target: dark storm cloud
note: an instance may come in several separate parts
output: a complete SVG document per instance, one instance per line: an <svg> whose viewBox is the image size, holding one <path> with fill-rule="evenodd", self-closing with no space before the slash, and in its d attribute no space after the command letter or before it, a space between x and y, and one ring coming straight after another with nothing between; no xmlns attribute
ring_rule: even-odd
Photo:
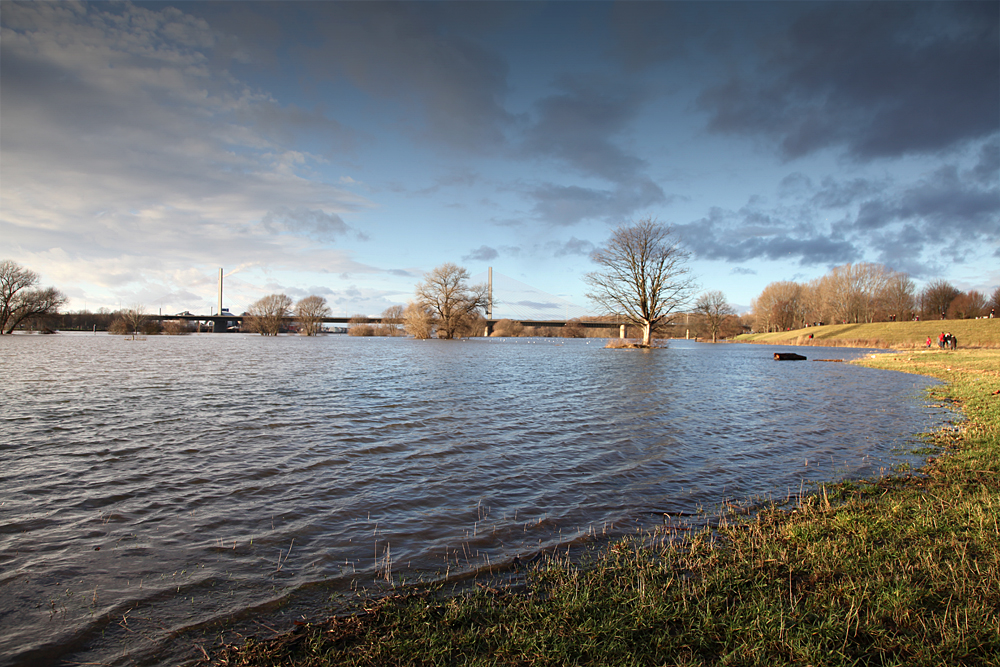
<svg viewBox="0 0 1000 667"><path fill-rule="evenodd" d="M633 183L621 185L611 190L601 190L576 186L567 186L548 184L531 189L526 194L534 202L533 213L537 218L550 224L568 226L587 219L618 221L630 218L634 212L656 204L666 203L668 198L660 187L649 179L638 179Z"/></svg>
<svg viewBox="0 0 1000 667"><path fill-rule="evenodd" d="M463 261L489 261L499 257L499 252L495 249L485 245L483 245L462 257Z"/></svg>
<svg viewBox="0 0 1000 667"><path fill-rule="evenodd" d="M954 164L943 164L920 179L901 183L889 177L840 179L824 178L817 186L795 174L783 179L776 188L783 196L779 207L758 196L738 211L713 208L709 215L695 222L676 227L684 243L700 258L740 262L783 259L793 259L804 265L840 264L869 258L917 277L939 274L949 264L962 264L966 257L1000 247L1000 175L996 141L988 141L963 168Z"/></svg>
<svg viewBox="0 0 1000 667"><path fill-rule="evenodd" d="M626 152L611 140L626 130L644 100L644 95L639 89L618 81L599 80L565 76L555 83L556 93L544 98L537 103L537 121L526 131L524 146L525 153L556 159L586 175L596 176L618 183L630 181L646 167L645 161Z"/></svg>
<svg viewBox="0 0 1000 667"><path fill-rule="evenodd" d="M981 241L996 243L1000 235L1000 188L995 180L984 187L953 166L941 167L930 176L904 189L896 196L888 195L866 201L861 206L854 224L858 229L876 229L898 222L921 223L925 228L925 236L929 241L957 235L967 243Z"/></svg>
<svg viewBox="0 0 1000 667"><path fill-rule="evenodd" d="M675 225L675 229L685 246L699 259L745 262L755 260L796 260L802 265L837 264L855 261L862 255L854 244L833 234L824 235L810 230L806 227L783 224L761 211L731 212L716 208L706 217L689 224Z"/></svg>
<svg viewBox="0 0 1000 667"><path fill-rule="evenodd" d="M811 203L820 208L835 209L843 208L853 205L863 198L868 197L884 189L887 184L876 182L862 178L857 178L846 181L839 181L831 177L827 177L822 181L821 186L811 197Z"/></svg>
<svg viewBox="0 0 1000 667"><path fill-rule="evenodd" d="M435 12L425 10L423 3L322 3L309 6L313 26L322 44L307 50L316 80L337 83L344 77L357 87L378 98L395 100L400 104L418 102L424 125L412 129L428 140L469 150L494 147L504 142L503 130L514 120L502 105L507 91L507 64L501 57L456 31L449 31L434 22ZM411 126L415 118L407 115L400 121Z"/></svg>
<svg viewBox="0 0 1000 667"><path fill-rule="evenodd" d="M736 76L703 92L698 103L710 114L709 129L720 133L768 136L775 140L786 158L795 158L829 147L843 146L851 156L861 160L936 152L996 133L1000 124L1000 27L995 2L928 3L901 2L897 3L835 3L819 5L796 20L768 48L768 53L751 73Z"/></svg>

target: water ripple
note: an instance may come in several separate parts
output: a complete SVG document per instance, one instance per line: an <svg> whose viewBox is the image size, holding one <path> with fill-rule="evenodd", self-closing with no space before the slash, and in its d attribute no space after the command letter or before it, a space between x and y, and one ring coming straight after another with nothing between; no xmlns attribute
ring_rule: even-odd
<svg viewBox="0 0 1000 667"><path fill-rule="evenodd" d="M0 338L0 457L0 625L0 665L65 661L171 665L189 654L192 631L211 632L215 621L273 608L288 615L388 576L424 577L470 573L548 548L577 543L658 520L658 513L691 511L732 498L785 494L811 482L871 474L905 458L913 433L929 429L945 416L923 404L924 378L835 364L774 363L774 348L673 342L670 349L650 353L604 350L597 341L484 340L456 342L386 339L219 336L156 337L128 343L112 336L59 335ZM810 350L811 354L842 357L860 352Z"/></svg>

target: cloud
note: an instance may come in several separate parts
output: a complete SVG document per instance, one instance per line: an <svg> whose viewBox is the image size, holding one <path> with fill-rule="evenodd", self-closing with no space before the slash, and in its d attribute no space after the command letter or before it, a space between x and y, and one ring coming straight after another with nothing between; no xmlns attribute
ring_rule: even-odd
<svg viewBox="0 0 1000 667"><path fill-rule="evenodd" d="M488 261L493 260L499 257L499 252L495 249L485 245L483 245L462 257L463 261Z"/></svg>
<svg viewBox="0 0 1000 667"><path fill-rule="evenodd" d="M534 203L532 211L537 219L554 225L569 226L584 220L618 221L632 217L636 211L667 202L669 198L656 183L647 179L640 179L633 183L620 185L609 190L551 184L546 184L531 188L525 193Z"/></svg>
<svg viewBox="0 0 1000 667"><path fill-rule="evenodd" d="M569 240L563 243L555 242L551 242L546 245L547 250L551 251L553 255L557 257L568 256L588 256L594 251L595 247L592 242L571 237Z"/></svg>
<svg viewBox="0 0 1000 667"><path fill-rule="evenodd" d="M414 135L445 146L476 151L501 145L505 142L504 131L514 120L504 107L503 101L507 91L507 65L501 57L463 35L466 31L444 32L433 20L439 16L421 3L323 3L311 7L314 27L322 45L308 50L313 75L319 80L337 83L344 79L377 98L393 100L412 111L408 103L416 101L420 114L399 114L399 124Z"/></svg>
<svg viewBox="0 0 1000 667"><path fill-rule="evenodd" d="M691 223L673 226L685 245L698 259L721 260L735 262L744 262L752 260L794 260L803 265L844 263L857 260L862 254L854 244L835 235L818 233L809 227L790 224L764 212L747 208L733 212L714 207L706 217Z"/></svg>
<svg viewBox="0 0 1000 667"><path fill-rule="evenodd" d="M276 234L287 233L306 236L319 241L328 242L332 241L335 237L345 235L351 228L343 221L339 215L328 213L321 210L310 210L303 207L291 208L287 206L282 206L273 211L268 211L261 220L261 226L270 233Z"/></svg>
<svg viewBox="0 0 1000 667"><path fill-rule="evenodd" d="M306 127L312 133L325 124L330 136L341 129L316 112L281 106L270 96L212 69L212 50L222 37L203 21L173 8L156 6L10 3L4 6L0 64L3 83L1 136L4 156L0 169L4 190L0 234L28 257L62 249L66 266L78 272L72 279L96 285L120 285L152 272L168 272L181 267L245 263L278 267L363 271L374 270L350 259L349 253L315 245L318 239L329 242L347 227L339 215L371 206L367 200L315 178L310 169L323 159L287 144L280 128Z"/></svg>
<svg viewBox="0 0 1000 667"><path fill-rule="evenodd" d="M935 153L995 134L1000 122L1000 32L995 2L965 3L827 3L814 5L771 41L767 52L747 71L706 89L699 98L700 107L709 114L709 130L719 133L766 137L774 141L782 155L791 160L832 146L859 160Z"/></svg>
<svg viewBox="0 0 1000 667"><path fill-rule="evenodd" d="M882 191L889 184L884 181L874 181L864 178L857 178L846 181L840 181L831 177L823 178L821 186L811 197L811 203L819 207L829 209L839 209L854 205L858 201Z"/></svg>
<svg viewBox="0 0 1000 667"><path fill-rule="evenodd" d="M648 165L644 160L628 153L611 140L625 133L645 98L644 92L633 85L598 78L585 80L580 77L564 76L554 83L558 92L542 99L536 103L537 121L525 132L524 151L529 155L557 159L584 174L603 178L614 183L627 183L635 179Z"/></svg>
<svg viewBox="0 0 1000 667"><path fill-rule="evenodd" d="M715 208L698 221L676 226L684 242L699 258L741 262L760 260L792 259L803 265L832 265L862 260L877 261L917 277L938 274L949 264L960 264L1000 247L1000 172L990 169L999 162L996 141L990 140L966 152L965 158L952 163L935 162L938 166L918 179L902 180L886 176L843 178L824 177L816 184L795 174L782 180L776 187L782 197L779 204L770 204L764 197L753 198L739 210Z"/></svg>
<svg viewBox="0 0 1000 667"><path fill-rule="evenodd" d="M758 271L745 267L734 267L730 272L731 274L736 275L757 275Z"/></svg>

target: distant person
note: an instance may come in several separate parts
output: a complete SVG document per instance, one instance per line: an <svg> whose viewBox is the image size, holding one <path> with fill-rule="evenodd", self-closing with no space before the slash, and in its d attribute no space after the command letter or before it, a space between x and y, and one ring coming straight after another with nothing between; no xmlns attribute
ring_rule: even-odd
<svg viewBox="0 0 1000 667"><path fill-rule="evenodd" d="M956 350L957 348L957 337L949 333L948 335L949 341L949 345L951 350Z"/></svg>
<svg viewBox="0 0 1000 667"><path fill-rule="evenodd" d="M945 334L946 333L942 332L939 336L939 347L940 349L944 349L945 345Z"/></svg>
<svg viewBox="0 0 1000 667"><path fill-rule="evenodd" d="M926 342L926 347L929 349L932 345L932 339L929 335Z"/></svg>

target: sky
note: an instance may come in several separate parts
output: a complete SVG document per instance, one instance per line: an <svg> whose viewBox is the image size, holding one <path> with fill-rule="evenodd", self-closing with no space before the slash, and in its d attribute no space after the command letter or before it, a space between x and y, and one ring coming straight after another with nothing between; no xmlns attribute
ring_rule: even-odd
<svg viewBox="0 0 1000 667"><path fill-rule="evenodd" d="M69 296L68 310L142 306L146 311L210 313L216 306L219 268L226 273L224 307L239 313L264 294L323 295L335 315L374 314L410 300L425 271L451 261L479 277L488 269L547 294L555 317L571 304L590 309L584 275L596 269L588 255L619 225L649 217L670 225L691 256L688 266L702 291L719 290L742 312L771 281L809 281L844 263L876 262L910 274L919 289L935 278L989 295L1000 283L1000 2L225 2L3 2L0 8L0 257L20 263ZM498 292L497 315L522 297Z"/></svg>

